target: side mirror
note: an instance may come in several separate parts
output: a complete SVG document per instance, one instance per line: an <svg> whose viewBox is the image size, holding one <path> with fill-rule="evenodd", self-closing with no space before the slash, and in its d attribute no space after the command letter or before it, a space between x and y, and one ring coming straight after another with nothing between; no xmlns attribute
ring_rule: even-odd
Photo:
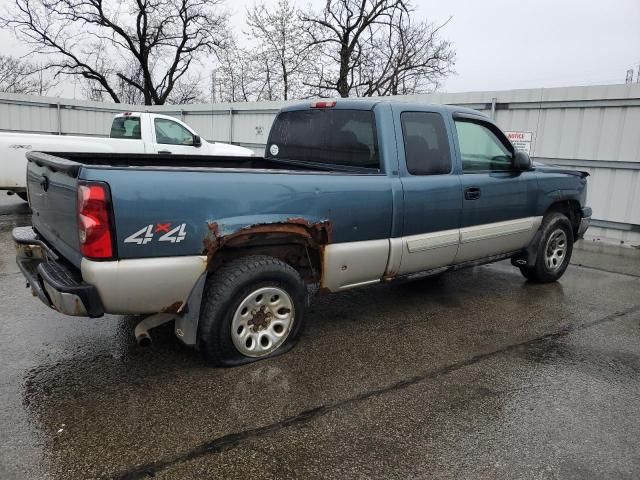
<svg viewBox="0 0 640 480"><path fill-rule="evenodd" d="M520 171L526 171L532 169L532 163L530 158L528 154L522 151L516 151L514 157L514 166L515 170Z"/></svg>
<svg viewBox="0 0 640 480"><path fill-rule="evenodd" d="M193 146L196 147L201 147L202 143L201 137L198 135L193 135Z"/></svg>

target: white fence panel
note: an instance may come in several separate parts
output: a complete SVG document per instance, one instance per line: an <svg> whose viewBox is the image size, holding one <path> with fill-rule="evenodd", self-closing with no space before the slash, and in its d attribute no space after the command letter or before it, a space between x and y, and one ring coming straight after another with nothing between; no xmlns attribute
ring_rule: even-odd
<svg viewBox="0 0 640 480"><path fill-rule="evenodd" d="M589 171L591 175L589 186L589 204L594 208L594 227L591 234L626 243L640 244L640 84L479 92L445 93L396 97L403 101L459 105L479 110L490 116L505 130L532 132L531 155L538 161ZM108 135L112 115L117 112L139 110L168 114L184 120L208 140L244 145L262 154L274 116L282 106L295 102L273 102L168 106L138 106L5 94L0 94L0 130L80 135Z"/></svg>

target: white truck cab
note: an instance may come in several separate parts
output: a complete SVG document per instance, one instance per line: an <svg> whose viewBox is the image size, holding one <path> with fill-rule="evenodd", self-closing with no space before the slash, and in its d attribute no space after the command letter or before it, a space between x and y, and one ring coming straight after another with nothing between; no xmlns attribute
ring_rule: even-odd
<svg viewBox="0 0 640 480"><path fill-rule="evenodd" d="M234 145L207 141L182 121L170 116L144 112L126 112L114 116L108 137L100 137L0 132L0 188L18 194L21 198L26 199L26 180L25 176L27 160L24 154L28 151L61 152L130 153L154 153L161 154L219 156L253 156L254 152L250 149Z"/></svg>

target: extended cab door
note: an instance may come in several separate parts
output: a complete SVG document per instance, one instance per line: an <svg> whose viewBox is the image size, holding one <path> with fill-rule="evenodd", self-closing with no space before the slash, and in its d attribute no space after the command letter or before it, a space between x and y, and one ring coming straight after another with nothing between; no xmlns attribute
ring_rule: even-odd
<svg viewBox="0 0 640 480"><path fill-rule="evenodd" d="M150 116L154 151L158 153L188 155L198 155L202 154L200 148L201 144L198 144L198 136L177 120L161 117Z"/></svg>
<svg viewBox="0 0 640 480"><path fill-rule="evenodd" d="M513 167L514 149L503 133L491 121L479 115L463 114L454 114L454 124L456 133L457 149L462 169L461 179L463 204L460 237L460 246L454 262L459 263L517 251L526 246L533 237L540 224L541 218L535 216L537 188L537 179L532 171L518 171Z"/></svg>
<svg viewBox="0 0 640 480"><path fill-rule="evenodd" d="M414 107L410 108L394 105L394 114L398 149L400 156L400 175L404 196L402 238L392 238L392 260L390 267L394 268L393 263L399 264L397 274L407 274L435 269L452 264L458 250L462 203L462 190L459 175L454 163L455 153L450 141L451 136L450 125L437 109Z"/></svg>

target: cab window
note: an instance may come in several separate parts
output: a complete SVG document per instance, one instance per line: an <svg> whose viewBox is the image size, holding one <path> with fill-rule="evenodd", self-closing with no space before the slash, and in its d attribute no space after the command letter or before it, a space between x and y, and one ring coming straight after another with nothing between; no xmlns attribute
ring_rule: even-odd
<svg viewBox="0 0 640 480"><path fill-rule="evenodd" d="M193 134L188 130L177 122L167 119L156 118L154 122L156 138L156 142L160 144L182 145L193 146L194 139L193 138Z"/></svg>
<svg viewBox="0 0 640 480"><path fill-rule="evenodd" d="M440 114L427 112L405 112L400 115L404 141L406 163L408 172L413 175L433 175L450 173L452 166L448 139L443 119Z"/></svg>
<svg viewBox="0 0 640 480"><path fill-rule="evenodd" d="M127 139L141 139L141 128L140 117L124 116L126 117L118 117L113 120L110 134L110 138Z"/></svg>
<svg viewBox="0 0 640 480"><path fill-rule="evenodd" d="M462 162L463 173L471 173L481 171L508 171L513 169L513 153L501 139L489 128L484 124L472 121L462 120L456 120L455 124L456 128Z"/></svg>
<svg viewBox="0 0 640 480"><path fill-rule="evenodd" d="M339 165L378 169L379 163L378 146L374 113L368 110L328 109L307 110L282 112L276 118L272 127L265 155L270 158L304 161L332 165Z"/></svg>

